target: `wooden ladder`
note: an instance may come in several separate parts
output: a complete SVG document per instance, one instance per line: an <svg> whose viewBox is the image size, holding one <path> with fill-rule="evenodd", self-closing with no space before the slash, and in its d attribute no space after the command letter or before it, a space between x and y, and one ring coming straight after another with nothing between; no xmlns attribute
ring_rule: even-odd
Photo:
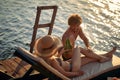
<svg viewBox="0 0 120 80"><path fill-rule="evenodd" d="M55 6L38 6L37 9L37 13L35 22L34 27L34 29L31 42L30 46L30 50L31 54L33 51L33 47L35 43L36 36L38 28L40 28L49 27L48 34L49 35L51 35L53 27L53 26L55 19L57 11L57 8L59 7ZM53 9L53 12L52 17L50 23L43 24L39 24L40 15L42 10L48 10L49 9Z"/></svg>

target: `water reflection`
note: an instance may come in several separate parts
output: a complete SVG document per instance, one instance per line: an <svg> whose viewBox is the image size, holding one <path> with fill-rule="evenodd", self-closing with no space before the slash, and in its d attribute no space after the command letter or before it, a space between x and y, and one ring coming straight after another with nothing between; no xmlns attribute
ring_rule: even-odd
<svg viewBox="0 0 120 80"><path fill-rule="evenodd" d="M58 10L54 26L53 33L51 34L56 35L57 35L61 37L63 33L67 27L67 19L70 14L75 13L76 13L82 16L83 22L82 26L84 31L86 32L85 34L87 35L90 40L90 44L94 47L94 50L99 51L109 51L110 48L115 45L119 47L118 48L116 55L120 56L120 46L119 48L120 42L120 25L119 27L120 19L120 1L118 0L60 0L62 1L56 0L53 1L49 0L19 0L21 1L15 0L3 0L1 1L0 2L0 48L0 59L11 57L11 56L14 51L17 45L25 48L29 50L29 46L31 39L34 23L36 14L36 10L37 6L48 5L58 5ZM43 23L49 21L48 19L48 15L50 15L51 11L47 12L46 12L41 16L44 16L41 20ZM47 29L40 29L38 33L40 37L41 36L45 34L46 34ZM83 42L78 39L78 44L80 44L84 47Z"/></svg>

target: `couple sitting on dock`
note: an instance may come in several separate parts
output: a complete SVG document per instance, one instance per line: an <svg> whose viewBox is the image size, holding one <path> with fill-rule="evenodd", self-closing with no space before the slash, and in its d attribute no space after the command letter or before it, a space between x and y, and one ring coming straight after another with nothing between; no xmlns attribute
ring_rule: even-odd
<svg viewBox="0 0 120 80"><path fill-rule="evenodd" d="M68 22L69 27L63 35L62 40L61 42L61 39L59 37L55 36L48 35L43 37L36 40L34 48L35 52L36 55L41 57L42 58L50 65L64 75L68 77L73 77L83 75L84 73L85 72L81 71L81 66L82 66L88 63L97 61L103 63L101 62L105 62L111 59L116 50L116 47L115 47L110 51L107 53L101 55L97 55L99 54L93 52L89 45L89 42L87 38L84 34L82 30L80 25L82 22L82 21L81 17L76 14L74 14L69 17ZM77 46L75 45L75 41L78 36L83 40L86 46L86 48L81 48L83 47ZM83 57L81 57L81 54L86 55ZM62 59L61 57L62 55Z"/></svg>

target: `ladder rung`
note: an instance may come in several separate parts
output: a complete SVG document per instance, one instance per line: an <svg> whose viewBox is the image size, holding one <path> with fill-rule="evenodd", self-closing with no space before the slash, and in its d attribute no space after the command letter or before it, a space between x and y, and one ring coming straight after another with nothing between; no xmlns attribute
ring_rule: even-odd
<svg viewBox="0 0 120 80"><path fill-rule="evenodd" d="M38 28L49 27L50 27L51 24L49 23L47 24L39 24Z"/></svg>
<svg viewBox="0 0 120 80"><path fill-rule="evenodd" d="M38 11L40 9L53 9L57 8L56 4L55 6L41 6L43 7L39 6L37 7Z"/></svg>

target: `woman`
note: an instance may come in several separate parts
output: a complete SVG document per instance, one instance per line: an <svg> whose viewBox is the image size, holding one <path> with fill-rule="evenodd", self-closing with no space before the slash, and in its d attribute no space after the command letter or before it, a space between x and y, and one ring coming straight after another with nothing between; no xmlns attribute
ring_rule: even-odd
<svg viewBox="0 0 120 80"><path fill-rule="evenodd" d="M73 48L72 51L74 53L71 59L64 61L59 57L56 57L56 54L57 56L59 49L63 46L60 44L62 44L60 39L58 37L54 36L46 35L48 36L45 36L36 40L34 50L35 48L35 54L40 57L42 58L50 65L64 75L68 77L72 77L79 76L84 74L84 72L80 70L81 66L91 62L96 61L96 59L93 59L85 57L81 58L80 49L77 47ZM69 50L64 50L63 48L61 49L59 54L61 54ZM113 54L113 52L111 52L107 55L112 54Z"/></svg>

